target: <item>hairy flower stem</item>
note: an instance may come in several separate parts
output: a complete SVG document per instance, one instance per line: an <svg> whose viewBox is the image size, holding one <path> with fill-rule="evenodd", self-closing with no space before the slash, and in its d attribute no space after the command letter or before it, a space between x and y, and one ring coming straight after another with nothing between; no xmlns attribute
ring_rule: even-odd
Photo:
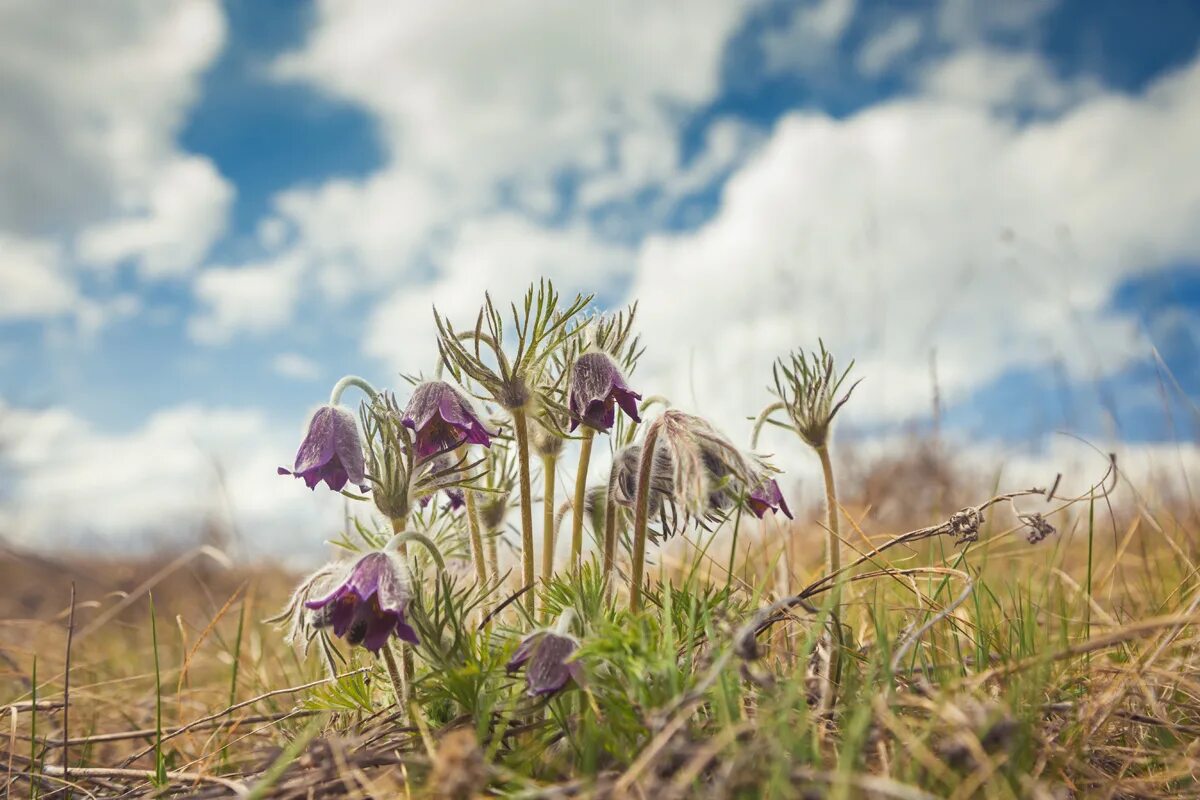
<svg viewBox="0 0 1200 800"><path fill-rule="evenodd" d="M490 530L486 541L487 553L490 573L493 582L497 584L500 580L498 548L498 541L499 535L496 530Z"/></svg>
<svg viewBox="0 0 1200 800"><path fill-rule="evenodd" d="M816 449L822 468L824 480L828 530L827 537L827 550L826 557L828 574L836 573L841 567L839 524L839 510L833 469L827 445L822 445ZM836 587L834 593L835 598L841 593ZM834 599L835 610L840 600Z"/></svg>
<svg viewBox="0 0 1200 800"><path fill-rule="evenodd" d="M756 449L759 436L763 427L773 413L786 409L786 404L782 402L775 402L764 409L756 419L752 429L751 442L751 447Z"/></svg>
<svg viewBox="0 0 1200 800"><path fill-rule="evenodd" d="M408 683L405 676L400 672L390 645L386 643L380 651L390 679L394 693L396 702L402 718L407 717L408 701Z"/></svg>
<svg viewBox="0 0 1200 800"><path fill-rule="evenodd" d="M620 511L616 499L616 489L615 484L617 473L615 466L610 470L604 518L605 528L603 550L603 577L608 592L612 592L613 576L615 568L615 560L617 529L616 518Z"/></svg>
<svg viewBox="0 0 1200 800"><path fill-rule="evenodd" d="M477 580L481 588L487 585L488 579L488 573L485 559L483 543L478 516L474 491L467 489L465 493L466 511L472 554Z"/></svg>
<svg viewBox="0 0 1200 800"><path fill-rule="evenodd" d="M553 576L554 564L556 529L555 488L557 460L557 456L553 454L542 455L542 462L544 478L543 523L543 533L541 574L543 582L548 586Z"/></svg>
<svg viewBox="0 0 1200 800"><path fill-rule="evenodd" d="M576 570L580 569L582 558L584 509L586 494L586 484L595 430L585 425L583 429L575 489L572 522L572 564Z"/></svg>
<svg viewBox="0 0 1200 800"><path fill-rule="evenodd" d="M396 533L384 549L391 549L406 556L408 542L414 542L422 545L430 555L440 572L445 572L445 563L440 551L432 539L418 532L412 531L402 531Z"/></svg>
<svg viewBox="0 0 1200 800"><path fill-rule="evenodd" d="M633 557L630 596L630 612L637 613L642 607L642 581L644 568L651 475L656 442L660 425L657 420L647 428L643 443L639 464L636 494L634 530Z"/></svg>
<svg viewBox="0 0 1200 800"><path fill-rule="evenodd" d="M382 650L393 686L397 691L397 701L403 719L407 714L409 695L408 690L415 673L415 667L412 650L400 641L401 660L403 667L402 671L397 671L390 644L386 644ZM407 565L408 551L408 537L404 535L407 522L406 516L391 519L394 536L388 546L394 546Z"/></svg>
<svg viewBox="0 0 1200 800"><path fill-rule="evenodd" d="M827 547L826 562L827 574L832 575L837 574L841 568L839 525L839 507L837 499L834 474L827 443L815 448L822 467L826 497L827 523ZM834 640L826 667L826 678L822 691L820 710L825 713L830 712L836 702L836 688L840 663L840 650L843 644L839 612L841 600L841 582L837 579L831 593L831 619L834 629Z"/></svg>
<svg viewBox="0 0 1200 800"><path fill-rule="evenodd" d="M378 392L371 384L364 379L360 377L352 375L348 375L339 380L334 386L330 395L329 406L336 406L345 390L351 386L355 386L361 389L372 400L376 399Z"/></svg>
<svg viewBox="0 0 1200 800"><path fill-rule="evenodd" d="M536 579L535 572L535 563L532 506L532 495L527 424L524 408L511 409L518 450L522 535L523 587L532 587ZM535 612L535 593L531 590L526 592L524 601L528 614L532 617Z"/></svg>
<svg viewBox="0 0 1200 800"><path fill-rule="evenodd" d="M742 514L741 507L736 512L731 544L729 563L727 571L726 590L730 589L734 578L736 567L737 548L739 531Z"/></svg>
<svg viewBox="0 0 1200 800"><path fill-rule="evenodd" d="M406 558L408 554L407 539L402 539L398 538L401 533L405 532L407 523L407 519L403 517L391 518L391 525L393 532L393 538L388 542L387 546L394 547L399 554Z"/></svg>

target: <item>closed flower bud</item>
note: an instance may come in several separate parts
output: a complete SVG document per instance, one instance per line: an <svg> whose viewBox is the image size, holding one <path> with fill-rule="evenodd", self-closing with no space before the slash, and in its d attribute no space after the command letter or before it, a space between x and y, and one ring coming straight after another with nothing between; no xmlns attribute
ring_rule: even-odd
<svg viewBox="0 0 1200 800"><path fill-rule="evenodd" d="M607 432L615 422L615 409L618 405L633 421L640 422L637 403L641 395L632 391L626 383L620 369L609 356L601 352L590 352L580 356L573 365L568 399L568 405L571 415L570 430L574 430L581 423L598 431Z"/></svg>
<svg viewBox="0 0 1200 800"><path fill-rule="evenodd" d="M365 472L363 451L356 421L352 414L336 406L326 405L318 409L310 419L306 435L299 448L292 471L280 466L278 473L282 475L289 474L302 479L311 490L323 480L331 490L339 491L349 482L365 488Z"/></svg>

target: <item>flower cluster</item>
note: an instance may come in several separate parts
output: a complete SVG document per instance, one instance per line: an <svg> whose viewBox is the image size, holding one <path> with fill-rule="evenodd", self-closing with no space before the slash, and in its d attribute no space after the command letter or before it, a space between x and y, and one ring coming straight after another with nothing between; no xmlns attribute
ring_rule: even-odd
<svg viewBox="0 0 1200 800"><path fill-rule="evenodd" d="M629 608L640 610L647 537L668 537L690 526L712 529L742 516L793 518L777 470L760 456L737 445L708 420L673 407L664 396L644 392L634 374L642 349L633 331L637 305L609 316L587 313L590 296L564 302L548 282L533 286L512 309L512 324L487 295L478 315L460 328L434 310L439 358L434 379L414 381L408 392L377 390L361 378L345 377L310 418L292 466L278 471L373 507L387 525L377 532L358 522L366 546L354 557L328 563L304 581L278 619L289 626L289 640L306 647L317 641L333 669L337 639L383 658L397 687L408 684L390 654L394 644L437 652L445 615L426 606L428 586L407 550L413 542L424 546L438 565L444 563L435 539L469 549L469 558L456 551L457 576L446 585L466 584L484 621L514 612L494 594L512 571L501 568L498 542L514 527L519 533L519 590L529 619L536 619L539 589L554 579L559 521L571 515L571 569L583 568L586 524L592 526L609 598L620 590L619 575L630 574ZM827 446L830 423L849 395L837 397L846 378L823 349L819 355L798 354L776 366L776 404L761 416L750 445L765 421L793 429L809 444ZM556 627L530 630L514 642L507 671L524 673L527 695L543 698L584 683L583 641L571 633L575 615L567 608ZM555 495L559 461L577 444L579 457L572 490L560 504ZM534 504L542 505L541 583L534 568ZM610 450L609 470L596 481L590 458L596 445ZM341 404L342 394L353 386L365 392L356 414ZM626 574L615 568L624 542L633 569ZM787 424L769 419L773 411L786 412ZM576 631L585 639L590 623L583 618ZM519 523L507 521L513 509L520 510ZM405 658L405 671L413 669L414 656Z"/></svg>

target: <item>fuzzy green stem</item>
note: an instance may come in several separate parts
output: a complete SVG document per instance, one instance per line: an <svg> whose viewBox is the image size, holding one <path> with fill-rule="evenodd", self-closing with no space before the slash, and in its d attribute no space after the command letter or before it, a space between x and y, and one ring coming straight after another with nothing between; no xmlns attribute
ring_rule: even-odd
<svg viewBox="0 0 1200 800"><path fill-rule="evenodd" d="M578 467L576 478L572 522L572 563L577 570L581 567L583 539L583 524L587 477L595 431L590 427L584 425L582 436Z"/></svg>
<svg viewBox="0 0 1200 800"><path fill-rule="evenodd" d="M336 406L340 401L341 397L345 390L351 386L356 386L369 396L371 400L375 400L378 395L377 390L368 382L364 379L360 377L352 375L348 375L339 380L334 386L331 392L329 402L329 406Z"/></svg>
<svg viewBox="0 0 1200 800"><path fill-rule="evenodd" d="M386 550L398 551L406 555L408 542L420 543L430 554L438 568L439 572L445 572L445 564L442 555L434 542L428 537L423 534L413 531L403 531L396 534L385 547Z"/></svg>
<svg viewBox="0 0 1200 800"><path fill-rule="evenodd" d="M532 587L535 581L534 543L532 509L532 495L527 424L524 408L511 409L518 450L522 536L523 587ZM535 611L535 592L527 591L524 600L528 613L532 617Z"/></svg>
<svg viewBox="0 0 1200 800"><path fill-rule="evenodd" d="M617 531L616 518L619 512L619 508L615 498L615 484L617 473L614 465L610 470L610 474L606 496L605 517L605 528L603 550L603 577L610 590L615 566L616 540Z"/></svg>
<svg viewBox="0 0 1200 800"><path fill-rule="evenodd" d="M576 617L576 613L573 607L568 606L563 608L555 624L554 633L561 635L567 635Z"/></svg>
<svg viewBox="0 0 1200 800"><path fill-rule="evenodd" d="M671 404L668 398L662 395L651 395L642 400L639 406L639 411L644 414L651 406L658 404L670 409Z"/></svg>
<svg viewBox="0 0 1200 800"><path fill-rule="evenodd" d="M827 444L815 448L821 463L824 478L828 533L827 538L827 574L833 574L840 570L841 564L839 526L839 510L833 469ZM835 598L841 593L835 587L834 594ZM834 603L835 609L839 601L835 599Z"/></svg>
<svg viewBox="0 0 1200 800"><path fill-rule="evenodd" d="M640 611L642 604L642 581L644 568L651 475L656 442L660 426L657 420L647 428L643 442L639 464L635 509L633 556L630 597L630 611L634 613Z"/></svg>
<svg viewBox="0 0 1200 800"><path fill-rule="evenodd" d="M481 588L487 584L488 578L483 545L476 505L475 492L467 488L465 492L466 498L466 513L473 559L478 583Z"/></svg>
<svg viewBox="0 0 1200 800"><path fill-rule="evenodd" d="M489 530L486 542L490 572L493 582L499 583L500 578L499 567L498 544L498 533L494 530Z"/></svg>
<svg viewBox="0 0 1200 800"><path fill-rule="evenodd" d="M553 576L556 532L555 507L555 489L557 458L556 454L544 454L542 458L544 481L543 520L543 533L541 575L544 582L548 585Z"/></svg>
<svg viewBox="0 0 1200 800"><path fill-rule="evenodd" d="M735 513L735 521L733 530L726 584L726 590L728 591L732 584L733 578L735 573L738 537L742 512L740 506Z"/></svg>
<svg viewBox="0 0 1200 800"><path fill-rule="evenodd" d="M390 645L386 643L380 650L392 685L397 705L402 715L407 714L408 702L408 684L404 673L399 669Z"/></svg>
<svg viewBox="0 0 1200 800"><path fill-rule="evenodd" d="M834 474L827 443L815 448L821 463L825 486L827 517L827 574L835 575L841 570L840 538L839 533L839 507L837 499ZM828 714L836 703L836 691L837 674L840 669L840 649L842 645L842 634L839 611L841 602L841 579L836 579L831 594L831 620L835 633L833 645L830 651L826 674L826 683L823 689L820 704L821 711Z"/></svg>
<svg viewBox="0 0 1200 800"><path fill-rule="evenodd" d="M762 428L773 413L787 408L785 403L778 401L766 407L759 415L756 419L752 430L751 441L751 448L756 448L759 436Z"/></svg>
<svg viewBox="0 0 1200 800"><path fill-rule="evenodd" d="M409 686L415 674L415 666L411 651L402 641L400 644L403 669L398 671L391 649L391 644L386 642L382 650L396 697L398 707L402 716L408 713ZM406 565L408 561L408 551L407 544L411 536L421 536L405 532L408 517L398 517L391 520L394 535L385 547L399 553ZM444 572L444 566L439 553L436 557Z"/></svg>

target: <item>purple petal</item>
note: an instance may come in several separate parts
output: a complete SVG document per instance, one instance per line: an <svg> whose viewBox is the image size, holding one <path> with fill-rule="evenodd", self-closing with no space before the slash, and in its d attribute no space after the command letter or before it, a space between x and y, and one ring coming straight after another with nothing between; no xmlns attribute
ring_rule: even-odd
<svg viewBox="0 0 1200 800"><path fill-rule="evenodd" d="M641 422L640 416L638 412L638 401L642 399L642 395L634 392L624 387L618 387L612 392L617 404L633 422Z"/></svg>
<svg viewBox="0 0 1200 800"><path fill-rule="evenodd" d="M377 612L373 610L365 616L366 630L361 643L364 648L373 653L377 653L385 644L397 627L398 615L388 612ZM364 603L359 605L365 607L369 605Z"/></svg>
<svg viewBox="0 0 1200 800"><path fill-rule="evenodd" d="M782 511L789 519L793 518L776 480L770 478L750 493L747 499L747 504L755 515L760 519L764 517L767 511L777 512Z"/></svg>
<svg viewBox="0 0 1200 800"><path fill-rule="evenodd" d="M342 409L327 405L318 408L310 419L306 435L297 452L293 470L279 469L279 474L291 474L304 480L310 490L323 480L333 491L340 491L350 479L361 486L365 481L364 458L356 422L352 414Z"/></svg>
<svg viewBox="0 0 1200 800"><path fill-rule="evenodd" d="M341 637L345 635L353 621L358 603L356 599L351 596L343 599L339 597L333 608L330 620L335 636Z"/></svg>
<svg viewBox="0 0 1200 800"><path fill-rule="evenodd" d="M537 645L546 634L546 631L537 631L527 636L520 644L506 665L506 671L511 672L519 670L529 659L532 656Z"/></svg>
<svg viewBox="0 0 1200 800"><path fill-rule="evenodd" d="M578 649L577 643L571 638L548 632L541 640L526 666L527 693L534 696L551 694L562 689L571 678L572 672L564 662Z"/></svg>
<svg viewBox="0 0 1200 800"><path fill-rule="evenodd" d="M444 490L448 500L448 504L447 508L450 510L456 510L465 506L465 491L460 488L448 488Z"/></svg>
<svg viewBox="0 0 1200 800"><path fill-rule="evenodd" d="M403 613L399 613L396 620L395 633L398 638L414 645L420 644L420 640L415 631L407 622Z"/></svg>
<svg viewBox="0 0 1200 800"><path fill-rule="evenodd" d="M421 383L414 390L401 423L417 432L417 456L422 458L466 444L477 444L490 447L490 433L477 417L469 401L455 388L441 380Z"/></svg>
<svg viewBox="0 0 1200 800"><path fill-rule="evenodd" d="M608 355L598 352L581 355L573 365L568 400L572 432L580 422L600 431L608 431L615 422L615 404L619 404L623 411L636 421L640 421L637 411L636 401L642 396L629 390L619 368Z"/></svg>

